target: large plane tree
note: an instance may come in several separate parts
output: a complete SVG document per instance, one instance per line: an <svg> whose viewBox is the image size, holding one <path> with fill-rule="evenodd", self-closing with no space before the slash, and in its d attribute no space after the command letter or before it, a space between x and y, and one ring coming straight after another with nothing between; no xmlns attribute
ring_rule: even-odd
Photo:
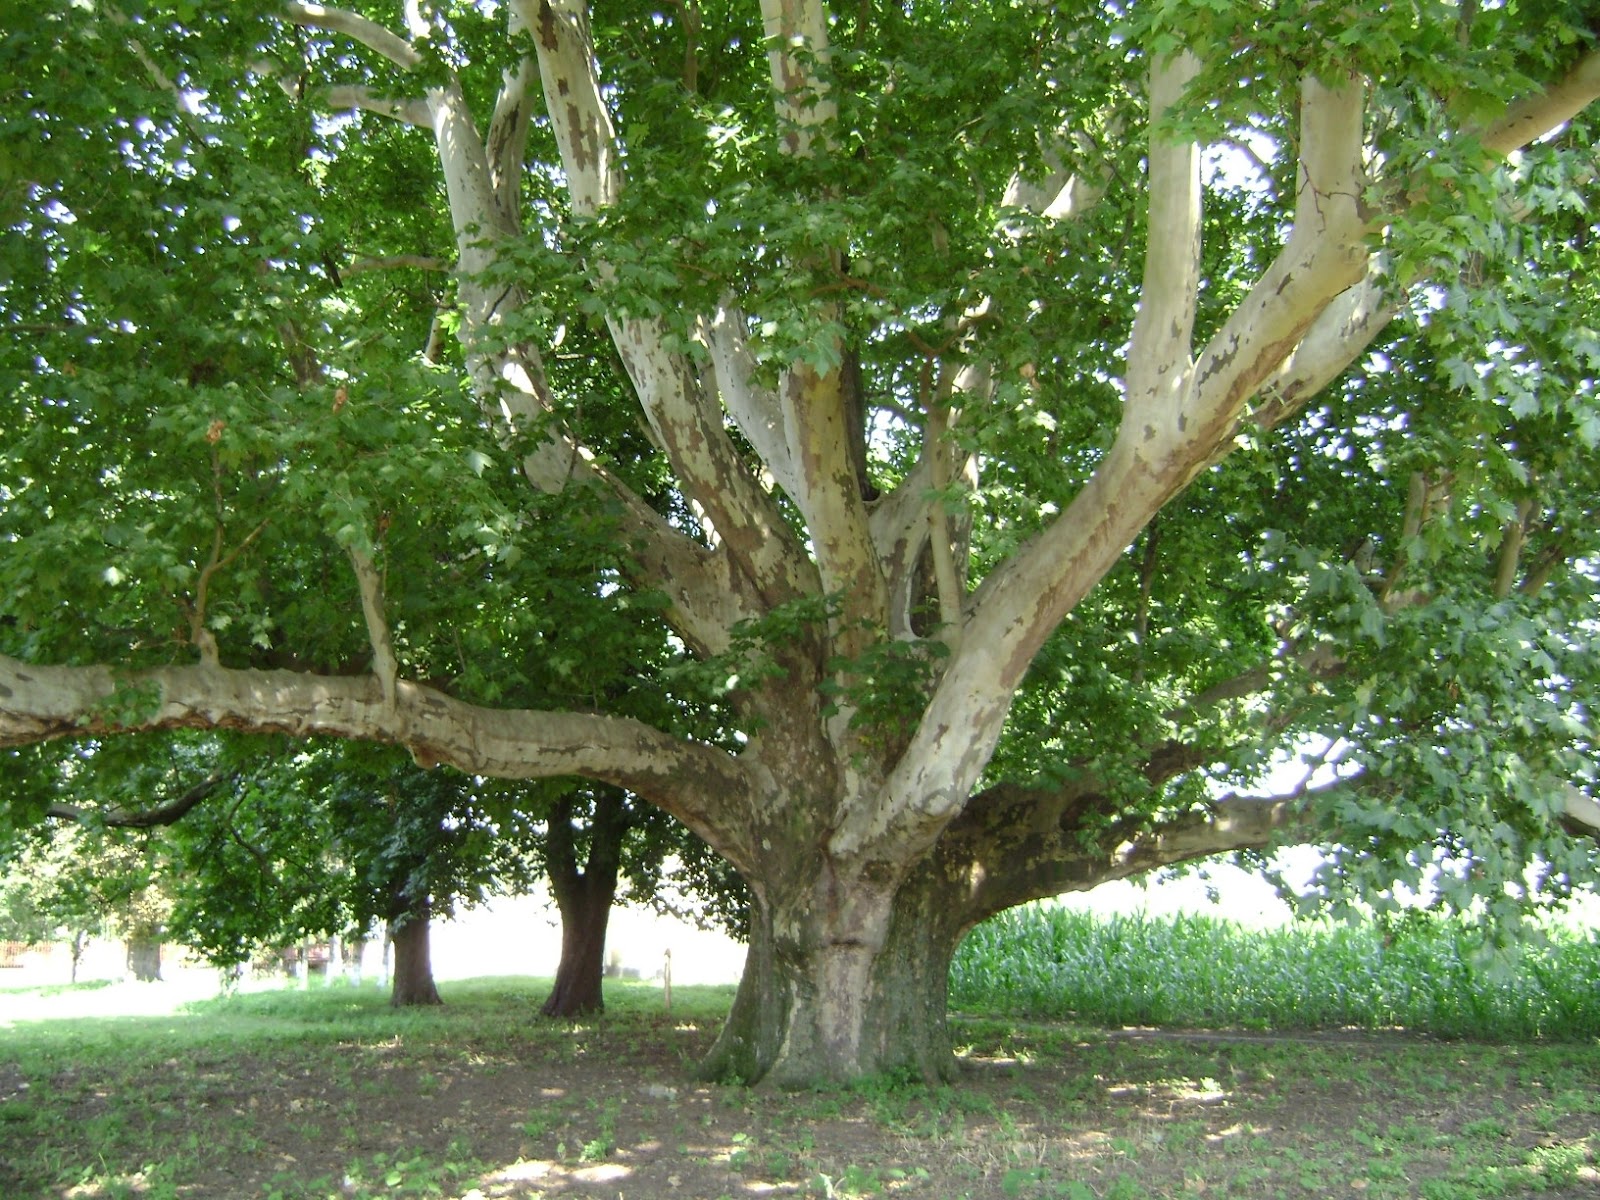
<svg viewBox="0 0 1600 1200"><path fill-rule="evenodd" d="M953 946L974 922L1021 901L1276 837L1324 838L1336 849L1320 886L1374 895L1434 871L1447 899L1500 916L1593 879L1592 726L1596 441L1591 102L1600 92L1595 30L1581 3L924 2L507 0L501 3L32 4L5 29L0 515L0 743L188 725L398 742L420 762L505 778L577 774L630 791L680 818L746 877L753 894L747 971L709 1070L784 1083L894 1069L948 1073L944 983ZM528 620L542 600L499 585L582 518L579 552L608 555L591 615L506 644L577 670L630 622L667 622L682 663L646 677L660 720L607 696L512 708L517 666L450 634ZM1277 757L1312 752L1333 767L1274 798L1245 798ZM695 739L672 720L677 694L721 688L726 726Z"/></svg>

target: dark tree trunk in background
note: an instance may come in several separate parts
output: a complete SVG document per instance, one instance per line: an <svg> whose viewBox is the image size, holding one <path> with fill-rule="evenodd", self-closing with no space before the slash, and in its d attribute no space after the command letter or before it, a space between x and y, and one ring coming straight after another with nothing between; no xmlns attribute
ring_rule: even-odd
<svg viewBox="0 0 1600 1200"><path fill-rule="evenodd" d="M612 902L611 896L594 896L586 889L580 889L578 894L558 904L562 925L562 948L553 989L539 1010L544 1016L574 1018L604 1010L602 984L606 936Z"/></svg>
<svg viewBox="0 0 1600 1200"><path fill-rule="evenodd" d="M127 943L127 968L137 981L144 982L160 981L161 977L161 952L162 944L159 938L147 935L130 937Z"/></svg>
<svg viewBox="0 0 1600 1200"><path fill-rule="evenodd" d="M425 898L411 904L407 912L394 918L391 923L394 958L391 998L391 1005L396 1007L434 1005L443 1003L432 976L430 943L431 921L431 903Z"/></svg>
<svg viewBox="0 0 1600 1200"><path fill-rule="evenodd" d="M567 797L557 804L548 826L547 860L550 885L562 920L562 948L554 986L540 1010L547 1017L574 1018L604 1010L602 985L607 927L618 884L622 842L628 826L627 803L621 790L596 786L594 809L590 822L588 855L583 870L579 870L574 826L575 798Z"/></svg>

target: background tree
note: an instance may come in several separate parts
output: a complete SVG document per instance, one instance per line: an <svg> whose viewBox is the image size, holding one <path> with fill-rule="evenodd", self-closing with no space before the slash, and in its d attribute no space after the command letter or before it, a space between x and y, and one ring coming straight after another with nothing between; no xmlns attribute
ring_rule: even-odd
<svg viewBox="0 0 1600 1200"><path fill-rule="evenodd" d="M1595 608L1593 281L1586 262L1595 171L1586 110L1600 91L1593 27L1576 3L1387 6L868 4L832 11L820 0L615 6L594 19L579 0L531 0L489 8L243 3L220 13L43 5L5 33L24 113L7 145L4 403L0 530L12 592L0 604L0 741L193 725L386 741L481 777L581 776L656 803L701 836L751 884L751 957L711 1071L790 1083L888 1068L948 1073L944 986L951 949L974 921L1026 899L1280 836L1336 838L1334 883L1377 894L1444 861L1456 904L1478 896L1505 930L1523 907L1593 879L1594 779L1586 643ZM592 659L665 621L683 668L640 675L641 708L604 689L520 705L519 665ZM1333 746L1339 771L1268 800L1239 794L1306 746ZM716 686L723 714L709 732L681 722L686 696ZM568 555L597 572L584 592L533 586ZM559 629L536 621L549 594L572 597Z"/></svg>
<svg viewBox="0 0 1600 1200"><path fill-rule="evenodd" d="M94 856L79 845L77 836L70 827L11 844L0 862L0 938L35 946L66 942L70 955L70 982L76 983L83 955L90 939L110 932L107 906L92 888Z"/></svg>
<svg viewBox="0 0 1600 1200"><path fill-rule="evenodd" d="M551 794L544 809L544 834L539 844L551 893L560 914L562 933L561 954L552 991L540 1009L545 1016L571 1018L603 1010L602 981L606 972L606 936L612 910L618 902L647 906L667 915L719 928L742 940L745 936L748 894L736 874L672 818L619 788L568 780L545 785Z"/></svg>

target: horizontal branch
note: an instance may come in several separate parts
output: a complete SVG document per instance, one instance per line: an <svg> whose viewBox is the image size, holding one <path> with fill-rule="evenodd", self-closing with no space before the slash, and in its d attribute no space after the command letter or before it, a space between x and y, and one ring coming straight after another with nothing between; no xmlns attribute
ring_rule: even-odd
<svg viewBox="0 0 1600 1200"><path fill-rule="evenodd" d="M375 271L399 269L412 269L433 272L444 272L452 269L449 260L443 258L418 255L392 255L358 259L341 268L341 274L348 276Z"/></svg>
<svg viewBox="0 0 1600 1200"><path fill-rule="evenodd" d="M47 811L47 817L84 824L95 823L113 828L147 829L172 825L223 787L237 782L240 777L238 771L210 776L170 801L149 809L131 811L120 808L102 813L63 803L52 804Z"/></svg>
<svg viewBox="0 0 1600 1200"><path fill-rule="evenodd" d="M967 927L1015 905L1074 891L1088 890L1110 880L1134 877L1154 869L1242 850L1263 850L1305 839L1313 830L1304 793L1264 798L1231 795L1156 822L1101 822L1108 798L1092 783L1049 788L1003 783L978 794L947 830L934 854L938 867L948 879L968 881L964 894L951 893L951 903L962 908L960 925Z"/></svg>
<svg viewBox="0 0 1600 1200"><path fill-rule="evenodd" d="M575 774L628 788L677 817L740 867L752 863L747 849L730 833L740 822L722 817L749 810L753 786L744 765L723 750L672 736L636 720L598 714L492 709L463 702L408 679L395 682L394 704L385 703L384 687L375 676L326 676L284 671L240 670L201 665L118 672L106 666L36 666L0 654L0 747L55 739L178 728L223 729L294 736L334 736L404 745L424 768L444 763L469 774L503 778L537 778Z"/></svg>
<svg viewBox="0 0 1600 1200"><path fill-rule="evenodd" d="M362 85L340 85L324 89L320 94L320 103L331 112L362 110L420 128L432 128L434 120L428 105L422 100L384 95Z"/></svg>

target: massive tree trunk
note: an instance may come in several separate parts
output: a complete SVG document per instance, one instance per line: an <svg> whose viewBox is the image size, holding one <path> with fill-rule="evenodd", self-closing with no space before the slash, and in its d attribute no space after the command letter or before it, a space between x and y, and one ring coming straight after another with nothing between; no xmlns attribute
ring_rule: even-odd
<svg viewBox="0 0 1600 1200"><path fill-rule="evenodd" d="M426 897L410 904L406 913L391 923L391 936L394 948L394 968L392 980L391 1005L397 1007L437 1005L442 1003L432 975L430 942L431 932L431 904Z"/></svg>
<svg viewBox="0 0 1600 1200"><path fill-rule="evenodd" d="M553 989L539 1011L547 1017L573 1018L604 1010L602 988L606 934L617 887L621 858L621 844L627 825L626 800L619 788L598 788L589 825L589 847L584 869L578 870L574 823L575 803L570 794L557 804L549 823L547 839L548 876L562 922L562 948Z"/></svg>
<svg viewBox="0 0 1600 1200"><path fill-rule="evenodd" d="M950 900L932 873L924 871L890 894L869 885L850 888L846 914L831 905L813 908L804 894L777 905L759 898L753 903L749 949L744 973L727 1023L702 1068L707 1077L723 1080L800 1087L824 1080L841 1081L881 1072L933 1080L951 1079L955 1069L946 1026L946 992L950 961L964 929Z"/></svg>
<svg viewBox="0 0 1600 1200"><path fill-rule="evenodd" d="M749 956L728 1022L703 1067L710 1078L797 1086L883 1073L948 1081L956 1070L946 1022L949 966L962 938L979 921L1028 900L1074 891L1208 854L1267 846L1301 817L1294 802L1227 797L1208 812L1187 814L1155 829L1092 821L1106 798L1085 785L1048 791L1001 786L979 794L930 851L893 887L864 876L841 880L830 864L817 862L796 877L813 881L775 899L769 886L753 907Z"/></svg>

